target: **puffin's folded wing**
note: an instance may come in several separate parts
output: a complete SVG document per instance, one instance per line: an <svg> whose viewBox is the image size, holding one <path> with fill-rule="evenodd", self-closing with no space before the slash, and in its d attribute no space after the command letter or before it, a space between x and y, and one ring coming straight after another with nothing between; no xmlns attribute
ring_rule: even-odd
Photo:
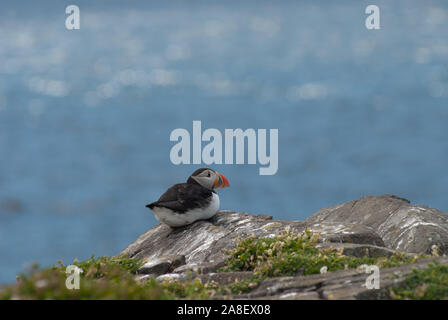
<svg viewBox="0 0 448 320"><path fill-rule="evenodd" d="M181 184L177 184L168 189L159 199L159 200L151 204L151 206L164 207L170 209L179 213L184 213L188 210L203 206L209 202L212 196L212 191L205 188L199 185L183 183Z"/></svg>

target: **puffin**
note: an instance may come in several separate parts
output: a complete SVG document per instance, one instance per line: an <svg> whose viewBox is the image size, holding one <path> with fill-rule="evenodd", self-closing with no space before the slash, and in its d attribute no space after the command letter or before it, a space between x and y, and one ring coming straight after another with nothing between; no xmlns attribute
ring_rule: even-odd
<svg viewBox="0 0 448 320"><path fill-rule="evenodd" d="M212 169L208 168L200 168L193 172L189 177L185 183L176 184L171 187L156 201L145 206L152 210L158 220L172 228L185 226L191 224L196 221L209 219L217 213L220 203L219 196L214 190L229 187L229 183L226 177Z"/></svg>

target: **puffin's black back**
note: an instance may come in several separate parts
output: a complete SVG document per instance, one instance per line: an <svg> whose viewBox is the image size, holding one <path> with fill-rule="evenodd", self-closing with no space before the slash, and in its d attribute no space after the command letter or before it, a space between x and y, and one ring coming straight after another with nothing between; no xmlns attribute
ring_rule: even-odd
<svg viewBox="0 0 448 320"><path fill-rule="evenodd" d="M184 213L192 209L206 206L210 202L213 191L210 190L200 185L193 179L189 178L189 180L193 180L195 183L185 183L177 184L171 187L160 197L158 201L152 203L146 206L151 209L155 207L164 207L180 213Z"/></svg>

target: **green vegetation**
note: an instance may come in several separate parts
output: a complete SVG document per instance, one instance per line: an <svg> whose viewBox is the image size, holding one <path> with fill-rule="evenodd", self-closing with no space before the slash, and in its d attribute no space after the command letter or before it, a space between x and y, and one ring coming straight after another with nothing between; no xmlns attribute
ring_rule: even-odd
<svg viewBox="0 0 448 320"><path fill-rule="evenodd" d="M429 268L420 270L414 269L412 273L407 276L404 285L395 287L390 290L390 294L393 299L432 300L444 300L448 299L448 266L445 266L435 263L429 265Z"/></svg>
<svg viewBox="0 0 448 320"><path fill-rule="evenodd" d="M123 257L103 257L95 258L93 255L90 259L79 262L75 259L74 264L83 270L80 279L80 285L79 290L70 290L66 288L66 266L60 262L58 266L43 269L35 264L28 273L22 273L18 278L18 283L0 289L0 299L173 299L187 297L198 299L204 298L205 286L198 281L191 281L184 284L176 282L157 283L152 279L143 283L138 283L134 278L139 267L144 263L140 260Z"/></svg>
<svg viewBox="0 0 448 320"><path fill-rule="evenodd" d="M322 267L326 267L328 272L342 269L355 268L361 265L366 264L370 265L375 264L381 267L390 267L414 261L414 258L407 258L402 254L396 254L390 258L380 257L366 257L360 258L343 255L341 250L330 249L320 249L315 247L318 241L318 235L305 230L304 234L298 234L286 232L274 238L248 238L240 242L235 249L229 252L230 256L226 265L221 271L254 271L255 275L259 275L268 277L283 276L292 276L298 274L302 274L306 275L319 273Z"/></svg>
<svg viewBox="0 0 448 320"><path fill-rule="evenodd" d="M236 284L232 288L232 292L236 291L245 292L249 291L254 287L253 282L257 283L264 279L269 277L288 276L293 276L299 274L307 275L320 273L321 268L326 268L327 272L344 269L355 268L362 265L376 265L380 267L390 267L397 266L401 264L414 262L418 257L411 258L399 253L395 253L392 257L364 257L360 258L356 257L343 255L342 250L336 250L331 248L325 249L315 248L319 238L318 234L307 231L300 234L292 233L287 229L285 232L274 238L258 238L250 237L239 242L235 249L228 251L229 257L226 266L220 271L254 271L254 277L244 282Z"/></svg>
<svg viewBox="0 0 448 320"><path fill-rule="evenodd" d="M382 257L366 257L360 258L343 255L342 250L316 248L319 236L307 231L300 234L292 233L287 228L285 232L273 238L259 238L251 237L239 241L235 249L227 251L228 257L226 266L219 270L223 272L242 271L253 271L253 276L245 280L223 285L212 283L203 284L191 274L189 281L181 282L172 280L161 282L157 282L152 278L146 281L136 281L135 277L138 269L143 265L143 261L124 257L94 257L80 262L76 260L72 263L82 269L79 290L70 290L66 288L66 267L61 261L58 265L48 268L40 268L36 265L28 272L20 275L17 283L0 288L0 299L185 299L201 299L212 298L216 295L226 295L237 294L251 291L264 279L269 277L290 276L301 274L305 275L319 273L324 266L328 272L342 269L355 268L364 264L375 264L381 267L389 267L415 261L418 257L412 258L406 257L400 253L388 258ZM397 291L397 297L406 295ZM421 279L417 277L416 282Z"/></svg>

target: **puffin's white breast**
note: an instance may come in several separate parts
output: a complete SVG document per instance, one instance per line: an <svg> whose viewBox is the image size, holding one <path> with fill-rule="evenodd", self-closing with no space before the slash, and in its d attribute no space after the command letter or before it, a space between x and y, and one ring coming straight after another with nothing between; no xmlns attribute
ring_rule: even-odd
<svg viewBox="0 0 448 320"><path fill-rule="evenodd" d="M187 225L192 223L198 220L204 219L208 219L212 217L216 214L219 209L220 202L219 197L216 193L213 192L211 201L209 203L206 207L201 207L189 210L184 213L177 213L170 209L161 207L154 207L153 211L157 219L161 222L173 227L177 227Z"/></svg>

